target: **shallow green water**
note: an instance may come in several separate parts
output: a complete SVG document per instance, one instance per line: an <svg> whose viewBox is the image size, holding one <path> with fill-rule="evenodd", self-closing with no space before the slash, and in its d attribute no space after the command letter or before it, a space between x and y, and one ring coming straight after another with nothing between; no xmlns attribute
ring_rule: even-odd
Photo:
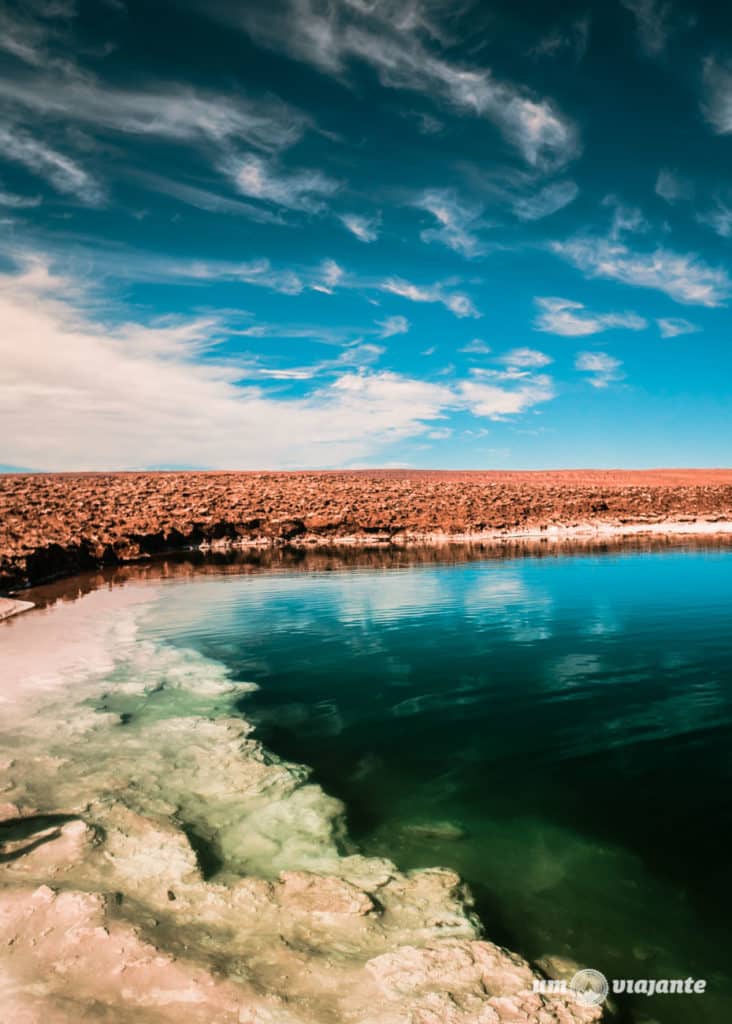
<svg viewBox="0 0 732 1024"><path fill-rule="evenodd" d="M732 830L732 552L695 550L659 553L494 560L373 570L228 576L170 586L148 625L150 634L223 661L239 679L255 681L261 689L241 702L242 711L276 753L313 765L316 779L347 802L351 833L365 852L388 855L403 868L441 864L453 866L472 884L488 936L534 959L549 954L568 956L613 978L706 978L706 995L639 997L629 1003L636 1020L722 1022L732 1019L729 840Z"/></svg>

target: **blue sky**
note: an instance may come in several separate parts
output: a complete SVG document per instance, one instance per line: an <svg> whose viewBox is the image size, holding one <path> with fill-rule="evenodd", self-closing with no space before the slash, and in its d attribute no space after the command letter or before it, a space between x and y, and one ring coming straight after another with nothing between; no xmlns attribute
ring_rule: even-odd
<svg viewBox="0 0 732 1024"><path fill-rule="evenodd" d="M658 0L545 3L443 3L385 0L273 0L269 2L0 0L0 465L35 469L428 467L517 468L728 465L732 434L730 330L732 207L732 18L720 5Z"/></svg>

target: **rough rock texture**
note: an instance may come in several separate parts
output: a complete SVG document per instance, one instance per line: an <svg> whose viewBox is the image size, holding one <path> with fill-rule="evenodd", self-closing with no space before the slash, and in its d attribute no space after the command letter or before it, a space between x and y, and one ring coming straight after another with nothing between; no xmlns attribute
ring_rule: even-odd
<svg viewBox="0 0 732 1024"><path fill-rule="evenodd" d="M141 640L136 626L152 597L149 588L97 591L78 601L32 612L2 625L6 668L0 686L0 1002L3 1020L24 1024L449 1024L587 1024L601 1013L567 995L533 993L534 972L524 960L483 939L464 887L453 872L438 868L402 874L390 861L361 856L345 834L343 807L311 781L306 768L281 761L263 749L234 708L243 691L222 666L195 653Z"/></svg>
<svg viewBox="0 0 732 1024"><path fill-rule="evenodd" d="M732 529L732 470L572 471L532 473L385 471L303 473L169 473L12 475L0 476L0 587L8 590L79 572L191 546L361 543L397 543L455 537L519 536L551 529L615 529L701 522Z"/></svg>

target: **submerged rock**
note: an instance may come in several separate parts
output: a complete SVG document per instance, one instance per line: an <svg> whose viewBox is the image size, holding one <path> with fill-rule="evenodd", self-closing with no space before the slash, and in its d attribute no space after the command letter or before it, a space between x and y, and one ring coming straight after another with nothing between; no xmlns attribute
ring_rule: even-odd
<svg viewBox="0 0 732 1024"><path fill-rule="evenodd" d="M436 821L432 822L420 822L403 825L400 831L406 835L422 839L442 841L458 841L468 837L468 831L458 824L448 821Z"/></svg>

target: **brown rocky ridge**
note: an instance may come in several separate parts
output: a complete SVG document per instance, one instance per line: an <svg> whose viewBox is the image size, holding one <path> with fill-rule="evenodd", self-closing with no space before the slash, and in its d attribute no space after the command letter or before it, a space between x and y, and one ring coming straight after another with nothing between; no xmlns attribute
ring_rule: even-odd
<svg viewBox="0 0 732 1024"><path fill-rule="evenodd" d="M597 533L626 535L640 531L723 532L732 529L732 470L700 470L496 472L381 470L325 472L198 472L7 475L0 477L0 589L9 591L57 577L192 547L366 544L391 544Z"/></svg>

